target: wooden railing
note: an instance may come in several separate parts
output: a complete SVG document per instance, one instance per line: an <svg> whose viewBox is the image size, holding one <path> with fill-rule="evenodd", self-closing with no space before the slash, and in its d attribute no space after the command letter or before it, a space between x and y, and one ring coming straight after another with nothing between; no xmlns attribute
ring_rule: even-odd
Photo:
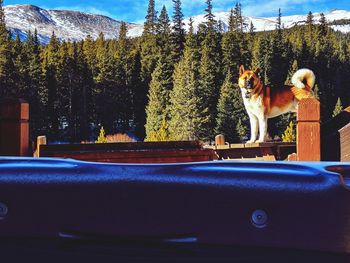
<svg viewBox="0 0 350 263"><path fill-rule="evenodd" d="M237 159L246 158L264 160L271 160L275 159L284 160L288 154L295 152L295 146L291 144L231 144L225 142L224 136L216 136L216 146L203 148L198 142L181 142L129 143L87 144L47 145L45 137L39 137L36 156L75 158L81 160L111 162L182 162L215 160L217 155L219 159ZM301 161L316 161L325 160L329 161L350 160L350 151L349 135L350 111L350 106L336 117L320 126L320 103L315 99L309 99L299 101L297 116L297 131L296 154L289 156L288 160ZM25 156L32 155L29 151L29 105L25 101L17 99L7 99L0 102L0 156ZM342 140L340 137L339 130L341 130Z"/></svg>

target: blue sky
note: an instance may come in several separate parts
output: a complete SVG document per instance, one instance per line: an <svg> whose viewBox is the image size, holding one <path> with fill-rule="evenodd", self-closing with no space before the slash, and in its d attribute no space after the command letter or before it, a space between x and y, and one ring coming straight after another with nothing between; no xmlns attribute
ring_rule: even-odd
<svg viewBox="0 0 350 263"><path fill-rule="evenodd" d="M143 21L147 11L148 0L83 0L79 1L73 0L58 0L54 1L48 0L4 0L4 5L17 4L31 4L50 9L60 9L77 10L90 13L106 15L116 19L131 22L135 22L139 23ZM262 0L239 0L242 5L244 15L255 16L275 16L280 7L283 15L304 14L309 11L316 12L326 12L335 9L341 9L350 10L350 0ZM205 0L182 0L182 7L185 18L193 15L202 14L205 7ZM213 0L214 11L228 11L236 2L236 0ZM167 8L171 16L172 11L172 0L155 0L157 10L160 10L164 4Z"/></svg>

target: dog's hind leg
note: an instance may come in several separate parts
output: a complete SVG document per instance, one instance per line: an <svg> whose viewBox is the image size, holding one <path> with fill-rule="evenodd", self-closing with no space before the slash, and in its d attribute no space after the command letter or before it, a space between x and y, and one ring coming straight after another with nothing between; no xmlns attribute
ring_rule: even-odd
<svg viewBox="0 0 350 263"><path fill-rule="evenodd" d="M266 141L267 133L267 118L264 116L259 116L258 121L259 119L259 138L257 142L260 143L260 142L264 142Z"/></svg>
<svg viewBox="0 0 350 263"><path fill-rule="evenodd" d="M249 143L254 143L256 140L258 133L258 120L256 116L252 114L248 113L249 118L250 122L251 134L250 140L246 142Z"/></svg>

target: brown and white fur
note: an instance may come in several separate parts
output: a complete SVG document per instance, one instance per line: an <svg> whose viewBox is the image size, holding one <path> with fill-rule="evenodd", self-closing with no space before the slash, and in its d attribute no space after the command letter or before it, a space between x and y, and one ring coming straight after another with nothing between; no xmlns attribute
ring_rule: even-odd
<svg viewBox="0 0 350 263"><path fill-rule="evenodd" d="M251 132L250 140L246 143L261 142L265 142L267 135L267 119L275 117L288 112L295 112L298 101L302 98L313 97L311 90L315 82L315 74L309 69L301 69L295 72L291 81L293 85L286 85L270 89L270 87L264 85L258 75L259 69L255 70L245 70L244 66L240 66L238 83L242 93L244 104L250 120ZM258 132L259 130L259 137L257 140Z"/></svg>

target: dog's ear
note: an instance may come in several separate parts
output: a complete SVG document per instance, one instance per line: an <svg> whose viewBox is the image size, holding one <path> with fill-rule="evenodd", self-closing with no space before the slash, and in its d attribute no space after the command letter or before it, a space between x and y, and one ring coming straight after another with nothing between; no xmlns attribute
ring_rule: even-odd
<svg viewBox="0 0 350 263"><path fill-rule="evenodd" d="M239 75L241 76L243 74L245 70L243 65L241 65L239 69Z"/></svg>

